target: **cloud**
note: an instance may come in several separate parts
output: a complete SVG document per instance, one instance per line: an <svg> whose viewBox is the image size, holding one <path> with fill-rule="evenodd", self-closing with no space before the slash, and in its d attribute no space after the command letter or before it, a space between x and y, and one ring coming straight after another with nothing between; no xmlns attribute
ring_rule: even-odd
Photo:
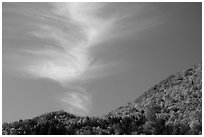
<svg viewBox="0 0 204 137"><path fill-rule="evenodd" d="M43 41L40 45L32 46L28 46L20 51L32 56L31 60L25 59L23 60L25 65L21 66L23 71L36 78L46 78L51 79L63 85L69 82L99 77L97 74L97 70L102 70L114 66L115 63L106 61L105 63L95 59L90 50L98 46L106 47L102 44L99 44L112 38L123 37L127 34L130 34L136 31L138 32L154 24L152 20L138 18L140 11L144 6L140 4L132 7L128 5L124 9L122 4L115 5L107 3L50 3L50 9L44 10L41 12L37 11L35 16L33 12L31 15L38 19L29 24L31 28L27 34L38 39L38 40ZM107 7L112 7L114 11L106 13ZM104 74L98 73L101 77ZM93 71L94 75L90 75ZM119 6L119 9L115 8ZM30 10L34 12L36 11Z"/></svg>
<svg viewBox="0 0 204 137"><path fill-rule="evenodd" d="M91 107L92 101L91 103L92 96L86 92L70 91L72 92L68 91L70 92L65 92L67 93L63 96L61 100L63 104L65 110L72 113L80 115L87 115L89 112Z"/></svg>
<svg viewBox="0 0 204 137"><path fill-rule="evenodd" d="M34 22L31 26L36 28L31 31L28 34L44 41L51 41L50 44L45 44L42 46L38 46L33 49L33 48L22 49L21 52L23 52L33 56L32 62L24 66L23 70L35 78L46 78L51 79L61 84L65 88L67 88L67 91L61 99L61 103L64 105L66 110L73 113L81 115L85 115L89 113L91 107L92 101L92 95L83 88L75 86L71 91L69 86L72 86L72 83L84 79L88 78L86 74L88 71L91 76L90 70L91 71L98 66L102 64L93 63L94 59L90 52L90 48L105 40L107 32L114 26L112 26L116 18L102 18L97 15L100 10L106 5L101 3L53 3L51 13L49 13L54 15L51 17L47 15L43 14L39 19L45 17L46 23L41 22L36 24ZM60 21L56 24L50 23L49 18L54 19Z"/></svg>
<svg viewBox="0 0 204 137"><path fill-rule="evenodd" d="M41 24L36 25L39 29L29 33L36 37L43 39L47 39L53 41L52 46L41 48L34 50L25 50L23 51L37 56L41 56L41 60L36 60L34 64L27 66L27 72L32 75L36 76L40 78L48 78L61 83L62 85L66 82L77 80L88 70L95 67L92 62L94 60L90 54L89 49L97 43L101 41L115 20L113 18L107 19L100 18L95 14L106 4L94 3L54 3L52 12L57 15L63 18L62 20L68 20L64 25L65 30L58 26L56 26Z"/></svg>
<svg viewBox="0 0 204 137"><path fill-rule="evenodd" d="M26 41L29 36L37 41L35 46L32 42L20 49L20 55L19 59L14 58L12 62L21 62L19 63L14 63L15 68L19 67L23 73L29 74L30 77L37 78L45 78L50 79L61 84L64 88L68 88L72 83L93 78L103 77L110 74L111 70L107 72L110 66L112 69L114 65L118 67L116 62L101 61L96 60L90 50L98 46L106 46L100 43L116 38L123 37L127 34L131 34L147 28L156 22L157 18L153 19L142 19L134 15L142 9L140 5L135 7L135 5L123 8L123 4L116 5L111 8L112 4L104 3L50 3L49 8L37 11L36 9L20 8L24 10L19 10L18 14L22 14L34 18L32 21L28 21L26 25L21 27L30 27L23 36L25 36L22 41ZM88 113L92 102L92 95L86 90L78 90L76 86L74 89L67 91L60 101L68 106L67 109L72 112L86 114ZM111 5L109 8L114 12L108 12L107 6ZM17 35L16 37L20 37L21 35Z"/></svg>
<svg viewBox="0 0 204 137"><path fill-rule="evenodd" d="M107 4L103 3L67 3L64 5L57 5L59 6L57 12L58 13L62 14L69 18L70 18L81 27L82 30L85 34L88 42L87 46L91 46L105 39L102 38L105 37L105 33L107 34L109 29L111 29L112 25L116 19L115 17L108 18L104 18L97 16L97 12L98 13L102 10L103 12L103 7ZM69 14L65 14L67 13L67 9Z"/></svg>

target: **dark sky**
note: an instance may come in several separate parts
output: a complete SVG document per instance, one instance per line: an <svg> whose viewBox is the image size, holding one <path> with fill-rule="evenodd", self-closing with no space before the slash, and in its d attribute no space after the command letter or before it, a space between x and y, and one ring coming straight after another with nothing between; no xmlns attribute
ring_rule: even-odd
<svg viewBox="0 0 204 137"><path fill-rule="evenodd" d="M132 101L155 84L166 78L170 75L183 70L202 61L202 3L138 3L133 3L3 3L2 10L2 65L3 63L2 72L3 79L2 83L3 117L3 122L8 121L14 121L20 119L32 118L43 113L53 111L64 109L65 111L80 115L85 115L98 116L106 114L120 106Z"/></svg>

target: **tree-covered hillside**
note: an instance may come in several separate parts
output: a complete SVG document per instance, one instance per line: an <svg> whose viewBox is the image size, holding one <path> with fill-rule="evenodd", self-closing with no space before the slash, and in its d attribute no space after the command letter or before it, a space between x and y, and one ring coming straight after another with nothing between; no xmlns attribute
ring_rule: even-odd
<svg viewBox="0 0 204 137"><path fill-rule="evenodd" d="M162 134L167 135L172 134L176 135L183 134L202 134L202 65L200 64L179 73L170 76L153 87L151 88L141 96L134 101L111 112L103 117L79 117L68 113L64 111L58 111L44 114L40 116L30 119L16 121L12 123L3 123L2 128L3 134L38 134L42 135L49 134L58 134L56 135L65 134L74 134L78 135L101 134L107 135L116 134L140 135L149 134Z"/></svg>

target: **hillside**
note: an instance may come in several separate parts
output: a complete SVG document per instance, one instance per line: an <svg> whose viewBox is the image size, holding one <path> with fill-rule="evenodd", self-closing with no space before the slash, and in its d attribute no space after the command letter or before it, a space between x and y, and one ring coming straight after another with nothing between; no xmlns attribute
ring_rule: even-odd
<svg viewBox="0 0 204 137"><path fill-rule="evenodd" d="M164 80L157 84L151 88L141 96L134 101L111 112L103 117L79 117L68 113L64 111L58 111L44 114L33 119L21 120L11 123L3 123L2 128L3 134L73 134L81 134L85 135L92 134L108 134L106 135L115 134L162 134L176 134L174 135L183 134L202 134L202 63L194 66L179 73L170 76Z"/></svg>

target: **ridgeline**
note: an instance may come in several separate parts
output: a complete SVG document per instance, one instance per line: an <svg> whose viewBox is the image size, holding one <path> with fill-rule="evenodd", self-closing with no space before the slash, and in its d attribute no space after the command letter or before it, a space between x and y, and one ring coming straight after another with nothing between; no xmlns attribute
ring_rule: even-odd
<svg viewBox="0 0 204 137"><path fill-rule="evenodd" d="M125 106L122 106L106 115L102 117L80 117L66 112L62 110L54 112L47 113L32 119L21 120L10 123L3 123L2 128L2 134L35 135L92 135L90 134L99 135L191 135L202 134L202 63L194 66L179 73L170 76L153 87L151 88L141 96L134 101L129 103Z"/></svg>

